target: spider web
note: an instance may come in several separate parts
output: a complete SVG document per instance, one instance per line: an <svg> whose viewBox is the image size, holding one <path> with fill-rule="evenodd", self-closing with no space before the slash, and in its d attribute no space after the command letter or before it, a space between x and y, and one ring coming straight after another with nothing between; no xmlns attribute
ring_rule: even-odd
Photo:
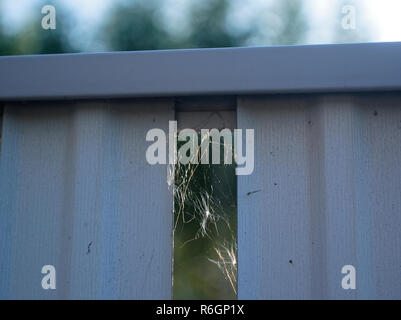
<svg viewBox="0 0 401 320"><path fill-rule="evenodd" d="M218 298L223 299L236 297L237 285L237 238L236 233L237 213L235 164L223 164L224 149L221 141L221 164L195 164L191 163L185 164L178 163L169 167L169 185L173 186L174 202L174 268L173 281L182 285L174 286L174 296L180 297L184 296L178 291L197 291L202 293L191 295L198 298ZM216 288L216 271L224 276L225 282ZM209 137L203 137L199 136L199 140L207 139L210 147ZM197 155L201 159L200 148L199 147ZM200 264L206 268L199 268Z"/></svg>

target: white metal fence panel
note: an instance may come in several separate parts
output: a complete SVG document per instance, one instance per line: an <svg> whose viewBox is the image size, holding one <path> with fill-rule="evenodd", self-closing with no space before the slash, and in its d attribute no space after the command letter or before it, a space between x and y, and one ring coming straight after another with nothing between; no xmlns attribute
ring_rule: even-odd
<svg viewBox="0 0 401 320"><path fill-rule="evenodd" d="M5 104L0 169L0 298L171 298L173 196L166 186L166 166L150 166L146 161L146 131L152 128L168 129L168 120L172 120L176 111L180 122L201 127L205 119L198 111L209 111L212 115L205 120L224 126L232 124L236 117L220 116L232 107L238 94L237 125L239 129L255 129L255 170L251 175L238 177L238 298L401 298L401 86L400 42L286 47L179 50L121 53L52 55L0 58L0 101ZM57 272L57 290L42 290L40 269L47 264L55 265ZM356 269L356 290L344 290L341 285L343 265L353 265ZM146 96L160 100L86 100L82 99L140 98ZM205 96L230 95L214 97L212 108L203 106ZM62 99L77 99L82 102L67 102ZM52 101L24 103L25 100Z"/></svg>
<svg viewBox="0 0 401 320"><path fill-rule="evenodd" d="M401 96L397 94L353 95L264 97L240 97L237 118L239 128L255 128L255 170L250 176L238 176L238 288L239 298L247 299L316 298L324 299L401 298ZM343 265L353 265L356 269L356 289L343 290L341 283L344 276L341 272Z"/></svg>
<svg viewBox="0 0 401 320"><path fill-rule="evenodd" d="M1 274L0 298L44 298L167 299L171 297L172 231L172 195L167 187L166 166L151 166L146 162L145 153L148 144L145 139L146 133L150 128L161 128L168 131L168 120L174 119L173 103L170 99L151 101L110 102L104 101L75 103L71 102L36 102L35 106L22 104L6 106L4 115L1 166L0 265ZM41 270L43 265L55 265L57 290L43 290L41 284L42 277Z"/></svg>

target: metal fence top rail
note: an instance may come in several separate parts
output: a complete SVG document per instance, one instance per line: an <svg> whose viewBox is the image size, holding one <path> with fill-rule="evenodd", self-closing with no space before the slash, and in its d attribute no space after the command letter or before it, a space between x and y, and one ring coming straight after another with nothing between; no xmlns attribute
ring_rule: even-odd
<svg viewBox="0 0 401 320"><path fill-rule="evenodd" d="M27 56L10 56L0 57L0 100L20 100L130 97L195 95L245 94L290 93L374 91L385 90L401 90L401 42L394 43L369 43L353 44L234 48L148 51Z"/></svg>

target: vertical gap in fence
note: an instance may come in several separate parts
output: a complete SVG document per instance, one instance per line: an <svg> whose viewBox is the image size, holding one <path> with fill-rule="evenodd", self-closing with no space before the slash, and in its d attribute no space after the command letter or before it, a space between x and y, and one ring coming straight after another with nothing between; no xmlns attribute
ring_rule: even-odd
<svg viewBox="0 0 401 320"><path fill-rule="evenodd" d="M237 186L233 156L233 129L235 125L235 111L225 111L177 112L178 128L178 160L175 166L174 197L174 237L173 298L178 299L235 299L237 290ZM207 135L204 130L210 131Z"/></svg>

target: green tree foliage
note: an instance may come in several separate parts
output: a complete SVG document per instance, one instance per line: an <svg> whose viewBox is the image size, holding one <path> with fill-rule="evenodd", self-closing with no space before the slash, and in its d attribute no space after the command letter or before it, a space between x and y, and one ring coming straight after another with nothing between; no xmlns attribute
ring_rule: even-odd
<svg viewBox="0 0 401 320"><path fill-rule="evenodd" d="M103 24L97 33L99 41L103 42L106 49L111 51L150 50L180 48L232 47L245 46L252 43L251 39L259 39L253 44L260 45L266 44L273 45L302 43L307 29L307 25L302 10L302 0L281 0L255 15L261 19L267 18L265 25L267 30L263 30L253 21L241 29L235 28L228 21L232 3L228 0L215 0L193 1L189 4L187 23L182 27L187 29L183 36L175 34L168 27L176 22L164 20L163 11L163 2L159 0L118 1L114 6L105 16ZM0 28L0 54L35 54L77 52L79 48L74 47L74 39L69 37L69 33L72 28L71 16L65 10L60 2L47 1L38 3L25 24L16 34L8 35ZM57 30L42 30L41 25L41 7L45 4L54 4L57 9Z"/></svg>
<svg viewBox="0 0 401 320"><path fill-rule="evenodd" d="M141 50L150 50L165 49L174 47L174 43L160 22L160 14L158 1L152 0L147 1L138 1L126 3L119 3L113 7L111 11L108 15L110 17L105 24L105 26L102 30L103 38L108 49L120 51Z"/></svg>
<svg viewBox="0 0 401 320"><path fill-rule="evenodd" d="M13 38L5 33L4 32L0 26L0 55L10 55L14 53L14 51Z"/></svg>
<svg viewBox="0 0 401 320"><path fill-rule="evenodd" d="M186 38L187 47L198 48L232 47L243 46L252 32L252 28L244 30L240 33L234 32L229 27L227 19L230 7L230 1L226 0L206 0L208 1L195 2L190 9L189 19L190 23L190 33L187 39Z"/></svg>
<svg viewBox="0 0 401 320"><path fill-rule="evenodd" d="M68 53L78 51L73 45L68 36L68 33L71 28L71 17L65 10L62 5L53 1L45 1L37 4L32 11L31 14L25 24L18 30L10 35L3 33L0 27L0 55L4 55L43 54ZM41 25L41 23L43 16L40 9L46 4L52 4L57 8L56 15L57 26L55 30L44 30Z"/></svg>
<svg viewBox="0 0 401 320"><path fill-rule="evenodd" d="M38 4L33 11L34 13L22 29L16 36L15 47L15 54L45 54L68 53L78 51L74 47L69 38L68 33L71 27L71 17L60 3L46 1ZM56 18L57 26L55 30L44 30L41 26L41 22L44 15L41 12L41 8L47 4L51 4L55 6L57 10L56 13Z"/></svg>
<svg viewBox="0 0 401 320"><path fill-rule="evenodd" d="M304 42L306 33L308 28L307 21L303 11L303 5L301 0L281 0L275 3L271 9L270 20L268 23L268 35L266 40L267 44L274 45L295 45Z"/></svg>
<svg viewBox="0 0 401 320"><path fill-rule="evenodd" d="M0 10L0 55L9 55L13 53L13 38L5 32L5 28L3 24L3 14ZM3 4L1 0L0 1L0 9Z"/></svg>
<svg viewBox="0 0 401 320"><path fill-rule="evenodd" d="M232 47L245 45L247 39L250 34L250 29L240 33L231 31L227 23L227 18L230 7L228 0L205 0L201 2L193 2L190 7L188 18L188 34L184 37L180 37L169 32L167 26L163 21L163 17L160 8L162 8L161 2L156 0L146 1L148 2L137 1L128 3L124 2L118 4L111 10L110 17L102 31L106 46L110 50L119 50L123 51L134 50L149 50L179 48Z"/></svg>

